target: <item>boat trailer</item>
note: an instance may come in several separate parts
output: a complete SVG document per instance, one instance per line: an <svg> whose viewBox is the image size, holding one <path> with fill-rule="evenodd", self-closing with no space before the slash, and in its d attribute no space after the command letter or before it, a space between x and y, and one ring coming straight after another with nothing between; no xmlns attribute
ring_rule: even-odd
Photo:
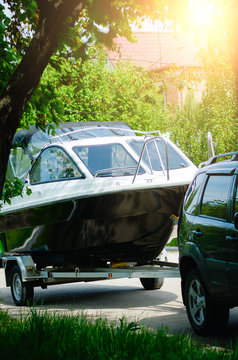
<svg viewBox="0 0 238 360"><path fill-rule="evenodd" d="M132 263L118 263L114 264L109 263L107 267L77 267L73 268L53 267L46 267L38 270L31 256L29 255L6 255L2 257L2 263L5 273L6 287L10 286L13 299L17 306L28 305L33 304L34 288L39 286L44 289L49 285L78 282L87 282L100 280L124 278L139 278L143 287L147 290L151 290L160 289L164 282L164 278L180 278L179 268L177 263L168 262L166 257L164 262L158 259L152 261L148 264L139 266Z"/></svg>

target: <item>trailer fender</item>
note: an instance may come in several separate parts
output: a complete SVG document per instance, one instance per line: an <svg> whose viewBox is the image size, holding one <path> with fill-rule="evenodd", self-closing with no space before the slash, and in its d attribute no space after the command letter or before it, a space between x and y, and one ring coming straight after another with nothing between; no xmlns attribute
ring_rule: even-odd
<svg viewBox="0 0 238 360"><path fill-rule="evenodd" d="M31 256L6 256L8 257L3 257L3 266L5 271L5 275L6 285L8 288L11 284L11 272L12 268L17 264L21 272L22 280L24 282L28 276L30 272L31 275L33 270L35 269L35 265L33 261Z"/></svg>

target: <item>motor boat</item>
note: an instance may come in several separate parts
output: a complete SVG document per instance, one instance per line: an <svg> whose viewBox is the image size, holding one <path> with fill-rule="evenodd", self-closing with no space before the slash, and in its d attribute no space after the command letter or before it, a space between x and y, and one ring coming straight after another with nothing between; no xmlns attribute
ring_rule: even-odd
<svg viewBox="0 0 238 360"><path fill-rule="evenodd" d="M132 262L139 264L147 264L158 256L164 248L173 230L174 221L179 215L185 192L197 168L177 146L157 131L145 132L132 130L125 122L81 122L77 123L62 123L58 127L50 124L45 132L32 125L29 130L19 130L13 140L13 146L9 159L7 176L23 178L24 186L22 194L13 198L11 204L3 203L0 213L0 237L4 251L11 254L30 254L39 269L43 266L97 265L107 263Z"/></svg>

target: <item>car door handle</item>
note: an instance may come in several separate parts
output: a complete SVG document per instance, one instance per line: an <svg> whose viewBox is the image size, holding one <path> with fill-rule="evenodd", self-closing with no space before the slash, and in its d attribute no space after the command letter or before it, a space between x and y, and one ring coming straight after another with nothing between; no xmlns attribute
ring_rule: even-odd
<svg viewBox="0 0 238 360"><path fill-rule="evenodd" d="M198 229L199 230L194 230L192 231L193 235L195 238L200 238L198 237L202 236L202 232Z"/></svg>

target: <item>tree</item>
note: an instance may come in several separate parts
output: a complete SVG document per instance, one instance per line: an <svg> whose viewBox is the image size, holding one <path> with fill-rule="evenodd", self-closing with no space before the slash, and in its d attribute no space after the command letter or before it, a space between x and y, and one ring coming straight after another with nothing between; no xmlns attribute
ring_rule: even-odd
<svg viewBox="0 0 238 360"><path fill-rule="evenodd" d="M151 130L160 129L161 132L166 131L168 120L167 114L164 108L163 100L163 96L159 94L157 83L151 78L152 74L146 72L142 69L135 67L129 62L125 64L119 64L114 68L108 65L105 50L100 47L93 46L88 53L88 60L83 61L72 58L64 59L53 56L54 65L48 64L43 74L39 85L32 97L21 120L21 126L24 127L28 124L34 124L40 120L43 124L61 121L126 121L133 128L144 130Z"/></svg>
<svg viewBox="0 0 238 360"><path fill-rule="evenodd" d="M68 56L73 53L77 57L83 58L87 53L87 45L93 41L98 41L110 43L117 34L131 38L130 24L137 19L149 16L158 18L165 15L179 22L183 22L187 16L188 0L48 0L1 0L8 5L13 14L11 18L3 14L3 6L0 6L0 34L1 56L0 62L2 66L0 72L1 80L0 89L2 93L0 97L0 196L1 196L12 138L19 125L21 118L34 91L37 87L43 72L56 50L61 51L62 56ZM236 96L238 101L238 44L236 40L238 23L236 17L238 4L236 0L221 0L226 10L231 12L229 18L231 31L226 33L231 42L233 51L233 60L235 76ZM102 25L106 31L100 30ZM233 39L230 33L234 34Z"/></svg>
<svg viewBox="0 0 238 360"><path fill-rule="evenodd" d="M129 37L131 33L129 23L135 20L139 17L155 13L157 9L156 0L149 0L145 2L140 0L29 0L4 0L13 12L13 22L5 16L1 31L5 28L14 40L23 40L24 50L15 52L21 60L15 58L16 69L10 69L11 77L2 93L0 99L0 195L2 191L10 148L13 136L18 127L23 113L34 91L37 87L43 72L57 48L63 50L63 44L69 44L78 56L82 55L82 50L85 50L87 44L91 39L109 42L118 34ZM20 36L18 31L22 20L25 26ZM107 33L100 31L100 26L107 27ZM0 42L7 44L7 40L2 36ZM1 17L3 20L3 9L1 5ZM30 36L25 36L25 31L29 31ZM11 25L14 28L9 31Z"/></svg>
<svg viewBox="0 0 238 360"><path fill-rule="evenodd" d="M203 64L203 78L206 83L202 96L201 103L196 102L190 93L183 109L180 108L176 109L171 126L171 139L176 142L197 165L201 162L207 160L208 153L207 136L208 131L212 132L215 154L223 153L233 151L237 151L238 127L237 98L236 78L234 68L234 64L231 60L234 56L234 46L231 45L231 37L228 31L228 27L224 20L220 19L221 21L217 22L216 31L213 30L206 34L206 46L202 48L200 53ZM232 6L232 1L226 1L228 5Z"/></svg>

